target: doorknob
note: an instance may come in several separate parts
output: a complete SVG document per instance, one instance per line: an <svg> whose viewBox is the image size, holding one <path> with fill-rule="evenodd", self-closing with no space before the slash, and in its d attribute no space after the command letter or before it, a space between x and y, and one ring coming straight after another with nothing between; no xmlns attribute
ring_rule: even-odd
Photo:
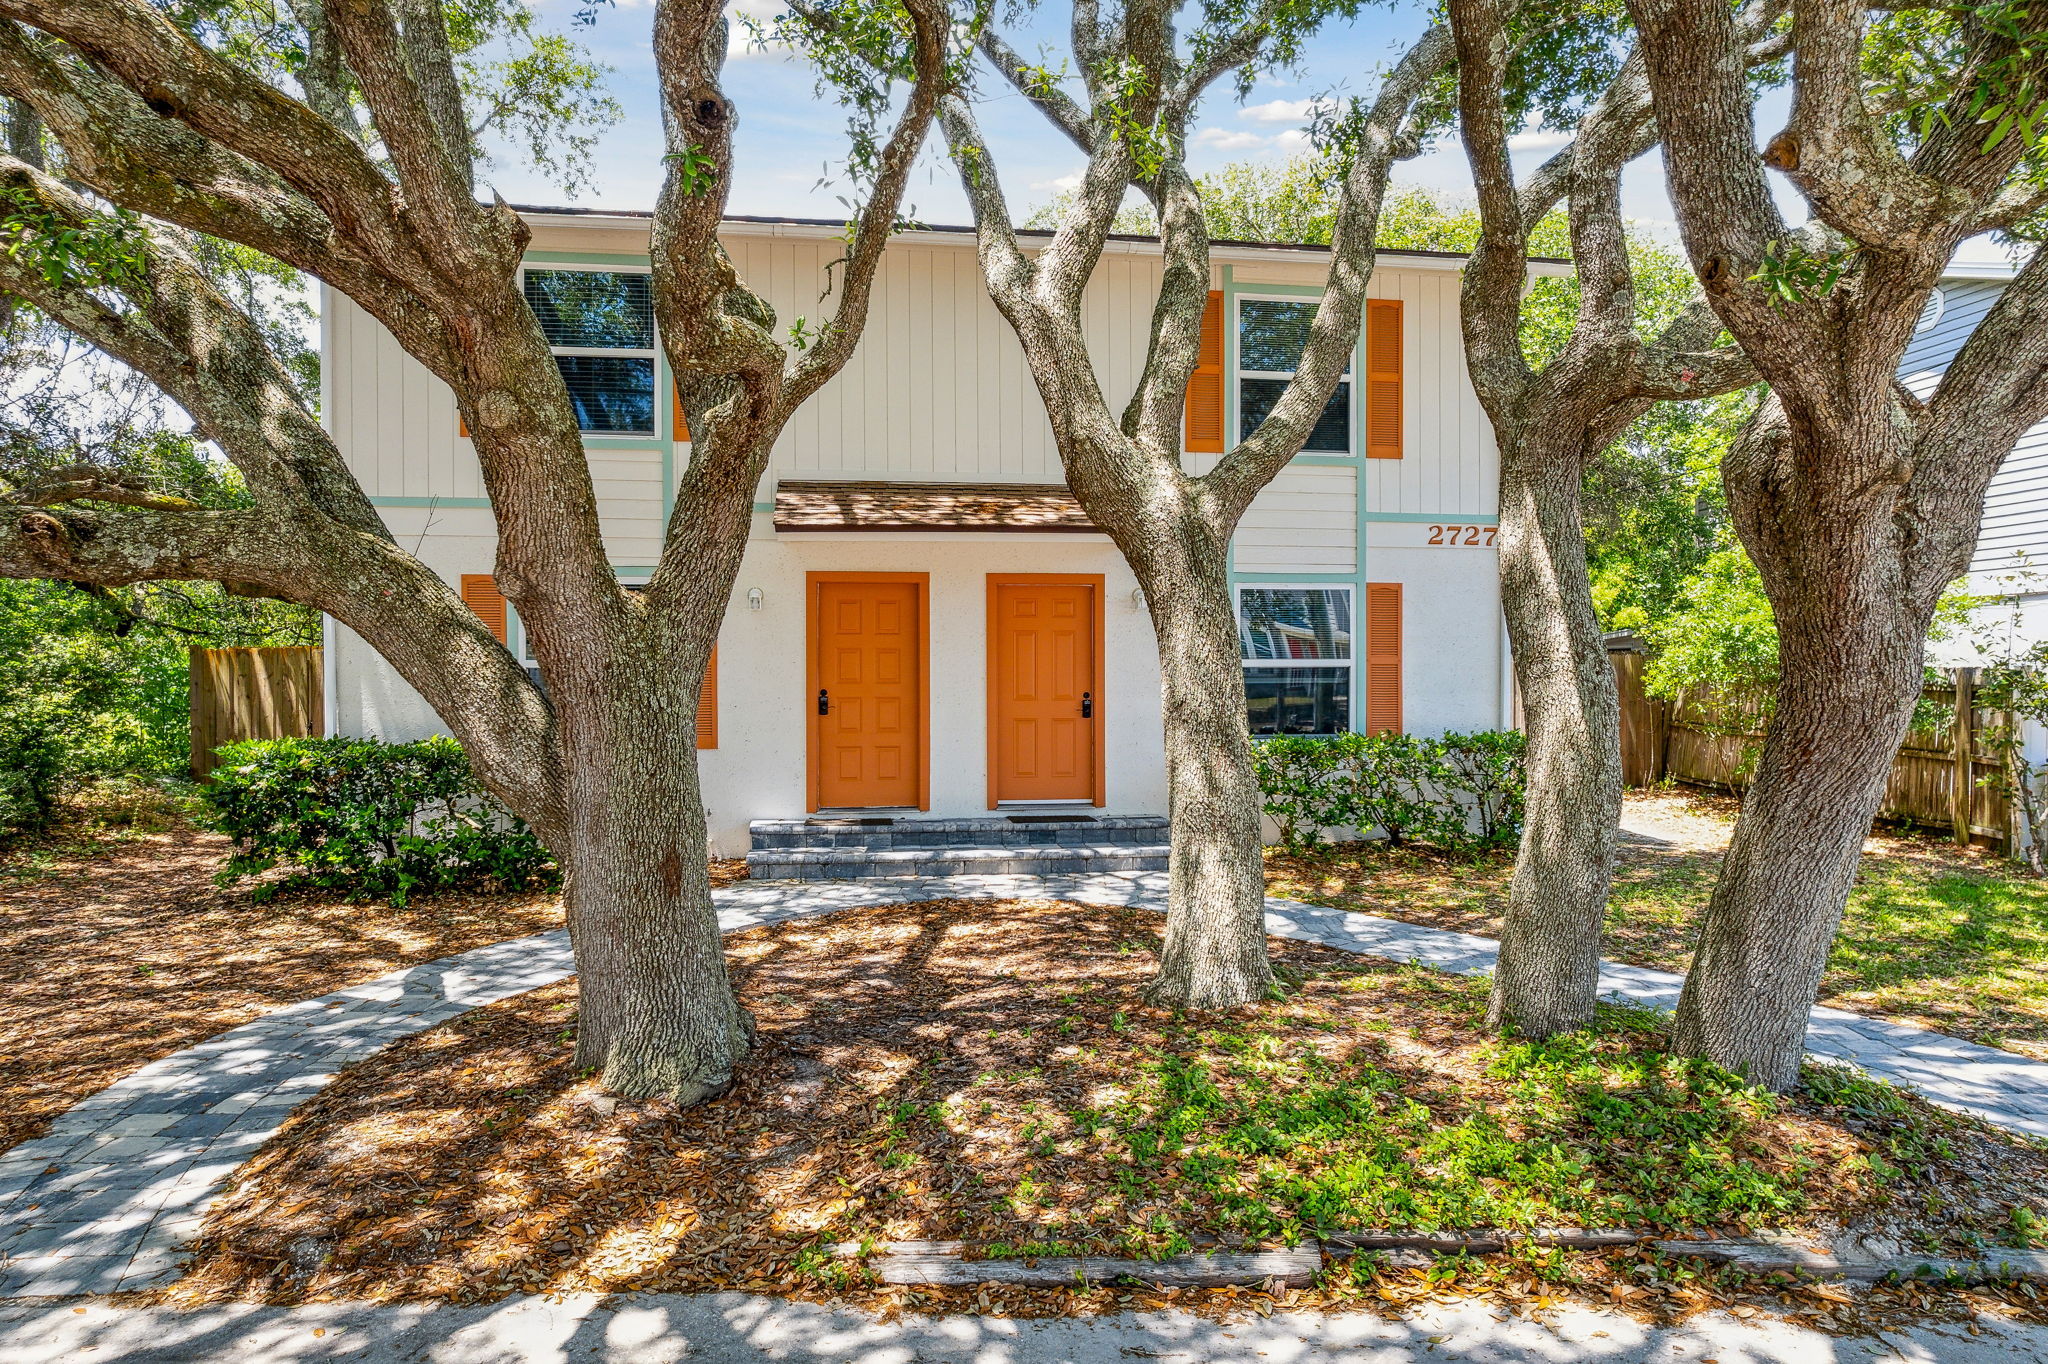
<svg viewBox="0 0 2048 1364"><path fill-rule="evenodd" d="M820 716L829 714L829 698L827 689L820 688L817 694L817 712Z"/></svg>
<svg viewBox="0 0 2048 1364"><path fill-rule="evenodd" d="M1094 710L1092 692L1083 692L1081 700L1081 712L1082 718L1092 718Z"/></svg>

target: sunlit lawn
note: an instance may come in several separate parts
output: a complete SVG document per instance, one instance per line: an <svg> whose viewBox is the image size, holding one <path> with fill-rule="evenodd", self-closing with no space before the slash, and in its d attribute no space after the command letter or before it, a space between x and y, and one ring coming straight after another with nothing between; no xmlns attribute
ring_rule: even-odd
<svg viewBox="0 0 2048 1364"><path fill-rule="evenodd" d="M1990 1044L2048 1059L2048 883L2014 874L1994 855L1956 849L1932 836L1892 834L1871 840L1822 989L1829 1002L1919 1022ZM1497 933L1511 874L1509 858L1449 859L1367 845L1346 845L1295 858L1269 849L1268 886L1277 895L1492 936ZM1627 845L1607 920L1607 954L1616 960L1683 971L1695 943L1697 920L1714 886L1730 802L1650 796L1667 810L1677 804L1705 836L1670 847Z"/></svg>

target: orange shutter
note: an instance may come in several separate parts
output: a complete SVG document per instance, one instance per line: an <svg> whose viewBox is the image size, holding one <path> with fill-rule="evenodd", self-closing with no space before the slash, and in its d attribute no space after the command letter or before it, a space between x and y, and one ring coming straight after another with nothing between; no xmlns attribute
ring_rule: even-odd
<svg viewBox="0 0 2048 1364"><path fill-rule="evenodd" d="M1403 340L1402 303L1398 300L1371 299L1367 306L1365 357L1367 457L1397 459L1403 456Z"/></svg>
<svg viewBox="0 0 2048 1364"><path fill-rule="evenodd" d="M683 406L681 402L679 386L672 383L673 424L672 429L672 440L679 442L688 442L690 438Z"/></svg>
<svg viewBox="0 0 2048 1364"><path fill-rule="evenodd" d="M1365 664L1365 733L1403 732L1402 696L1402 583L1366 583Z"/></svg>
<svg viewBox="0 0 2048 1364"><path fill-rule="evenodd" d="M1188 452L1222 454L1225 449L1224 309L1222 292L1210 291L1203 314L1196 367L1190 377L1185 397L1185 447Z"/></svg>
<svg viewBox="0 0 2048 1364"><path fill-rule="evenodd" d="M507 613L506 600L496 587L493 576L488 574L462 574L460 580L460 595L464 603L484 622L501 644L507 641Z"/></svg>
<svg viewBox="0 0 2048 1364"><path fill-rule="evenodd" d="M458 412L458 435L463 438L468 438L470 433L466 423L466 418Z"/></svg>
<svg viewBox="0 0 2048 1364"><path fill-rule="evenodd" d="M717 749L717 703L718 695L717 674L718 660L715 644L709 658L696 714L696 748L701 749Z"/></svg>

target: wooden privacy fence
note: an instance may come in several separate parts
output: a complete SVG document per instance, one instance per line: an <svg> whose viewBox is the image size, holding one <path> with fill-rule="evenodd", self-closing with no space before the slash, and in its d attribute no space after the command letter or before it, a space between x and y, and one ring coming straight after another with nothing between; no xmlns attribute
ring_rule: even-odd
<svg viewBox="0 0 2048 1364"><path fill-rule="evenodd" d="M222 745L244 740L317 735L324 733L323 654L321 647L193 648L189 649L191 768L195 778L204 779L217 764L215 750Z"/></svg>
<svg viewBox="0 0 2048 1364"><path fill-rule="evenodd" d="M1724 697L1698 698L1682 693L1674 701L1648 696L1643 688L1647 657L1637 650L1610 650L1620 702L1623 774L1628 786L1648 786L1667 780L1733 790L1745 788L1762 741L1763 715L1757 701ZM1948 685L1928 687L1923 696L1948 719L1939 731L1917 727L1908 733L1893 764L1879 818L1950 829L1961 843L1974 836L2004 843L2011 835L2011 815L2006 797L1980 780L1998 771L1999 757L1980 746L1979 737L1998 717L1974 704L1975 669L1956 669Z"/></svg>

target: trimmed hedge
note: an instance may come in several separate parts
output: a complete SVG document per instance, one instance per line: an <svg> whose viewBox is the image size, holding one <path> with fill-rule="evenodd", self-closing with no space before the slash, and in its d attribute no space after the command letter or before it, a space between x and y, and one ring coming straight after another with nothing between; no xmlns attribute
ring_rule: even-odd
<svg viewBox="0 0 2048 1364"><path fill-rule="evenodd" d="M1402 734L1271 737L1254 743L1254 761L1264 800L1263 811L1278 823L1282 844L1295 851L1320 844L1327 829L1355 829L1366 835L1376 830L1392 846L1421 843L1460 853L1519 844L1524 808L1523 735L1518 731L1490 731L1428 738Z"/></svg>
<svg viewBox="0 0 2048 1364"><path fill-rule="evenodd" d="M480 787L456 741L441 737L406 743L344 738L293 738L228 744L219 750L221 762L204 787L203 824L234 839L236 849L217 878L224 886L282 865L297 870L293 883L403 905L416 892L465 887L521 889L556 879L549 855L528 827Z"/></svg>

